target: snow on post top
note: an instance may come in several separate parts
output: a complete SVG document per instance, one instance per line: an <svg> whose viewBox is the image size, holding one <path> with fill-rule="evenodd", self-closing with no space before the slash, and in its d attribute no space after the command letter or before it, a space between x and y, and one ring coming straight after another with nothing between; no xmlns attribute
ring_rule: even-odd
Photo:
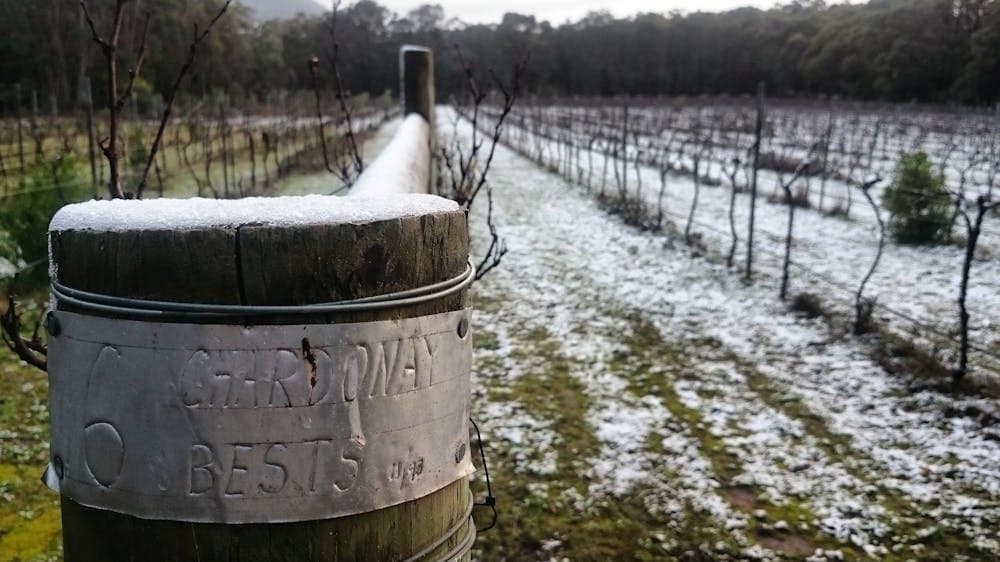
<svg viewBox="0 0 1000 562"><path fill-rule="evenodd" d="M280 226L299 226L333 224L358 224L460 210L455 202L433 195L408 194L389 197L365 196L341 197L317 195L221 200L196 198L188 199L165 199L93 201L65 206L57 213L50 224L50 231L86 230L97 231L188 230L211 228L232 228L249 224Z"/></svg>
<svg viewBox="0 0 1000 562"><path fill-rule="evenodd" d="M427 193L430 175L430 125L421 115L415 113L406 116L393 138L374 161L363 172L349 192L349 197L399 194L406 193Z"/></svg>

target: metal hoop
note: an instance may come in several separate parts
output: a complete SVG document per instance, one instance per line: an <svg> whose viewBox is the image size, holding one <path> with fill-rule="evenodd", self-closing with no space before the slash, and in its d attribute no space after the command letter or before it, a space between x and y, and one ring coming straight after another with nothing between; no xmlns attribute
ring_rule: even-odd
<svg viewBox="0 0 1000 562"><path fill-rule="evenodd" d="M222 320L247 317L288 316L369 311L410 306L438 299L457 293L471 285L475 277L475 268L470 261L462 274L444 281L412 289L375 296L336 302L291 306L258 306L185 303L125 298L74 289L53 281L51 288L53 295L59 303L66 303L85 311L144 319L190 319L202 321L215 319Z"/></svg>

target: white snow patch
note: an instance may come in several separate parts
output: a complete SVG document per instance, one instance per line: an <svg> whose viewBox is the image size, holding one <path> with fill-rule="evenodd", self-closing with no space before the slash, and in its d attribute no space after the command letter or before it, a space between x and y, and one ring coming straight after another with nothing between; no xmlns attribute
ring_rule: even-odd
<svg viewBox="0 0 1000 562"><path fill-rule="evenodd" d="M796 317L777 300L773 262L762 262L755 285L747 287L726 267L691 258L687 249L666 237L625 227L594 204L582 189L537 168L507 149L498 149L492 178L498 227L510 250L501 267L475 290L504 296L502 310L478 318L494 332L545 327L563 355L576 359L571 375L585 386L592 405L587 417L603 447L593 464L591 493L619 490L630 482L642 483L649 513L684 519L688 510L707 515L740 542L748 520L718 493L721 486L747 484L759 490L761 499L780 506L796 500L808 506L822 531L875 557L896 546L919 547L908 523L897 528L898 519L932 518L947 532L960 532L985 553L999 552L994 529L1000 517L995 499L1000 491L999 444L988 428L944 412L972 407L996 413L995 401L950 396L932 392L911 393L903 381L873 363L863 340L835 335L820 321ZM622 352L621 340L635 311L658 329L663 340L684 351L697 367L682 378L665 373L685 407L697 411L706 427L737 460L742 472L733 482L720 482L694 435L659 405L627 396L620 377L605 371L609 355ZM927 282L921 271L938 257L913 251L898 260L892 274L910 278L882 297L902 300L914 296L913 285ZM826 254L827 267L850 270L866 265L861 244L843 260ZM632 447L654 429L664 434L662 457ZM825 427L815 434L782 403L799 403ZM473 236L481 245L490 241L479 214L473 220ZM672 207L683 209L684 181L669 190ZM748 383L748 364L771 395L768 399ZM763 213L762 225L780 225L782 207ZM767 558L774 554L748 544L742 555ZM531 363L517 358L503 363L511 374ZM882 500L887 493L913 504L900 508ZM812 560L835 560L839 551L818 551ZM503 341L495 353L508 355L517 344ZM830 229L808 229L817 245ZM707 204L703 208L725 212L723 205ZM935 294L944 295L943 284L935 283ZM652 368L669 367L670 357Z"/></svg>
<svg viewBox="0 0 1000 562"><path fill-rule="evenodd" d="M387 197L366 196L338 197L318 195L294 196L267 198L263 197L228 200L195 198L189 199L169 199L92 201L63 207L55 216L50 225L50 231L85 230L118 232L138 230L182 230L217 227L232 228L246 225L297 226L331 224L358 224L438 213L458 211L458 205L452 201L436 196L421 194L410 194Z"/></svg>
<svg viewBox="0 0 1000 562"><path fill-rule="evenodd" d="M350 197L369 196L396 196L409 193L426 193L429 186L431 156L430 151L430 126L424 118L417 114L411 114L405 118L390 142L379 155L365 170L352 187L349 193Z"/></svg>

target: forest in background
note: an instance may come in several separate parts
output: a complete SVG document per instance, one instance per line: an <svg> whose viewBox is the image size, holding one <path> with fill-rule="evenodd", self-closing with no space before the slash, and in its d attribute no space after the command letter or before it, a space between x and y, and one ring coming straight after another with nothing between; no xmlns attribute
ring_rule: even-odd
<svg viewBox="0 0 1000 562"><path fill-rule="evenodd" d="M438 89L441 99L462 90L465 78L452 46L458 43L479 69L503 71L528 54L531 62L524 82L532 92L543 95L643 95L750 94L762 80L772 95L795 97L835 96L855 99L991 105L1000 99L1000 3L995 0L873 0L865 4L828 4L820 0L799 0L767 10L744 8L721 13L638 14L621 20L597 11L577 21L556 25L525 15L509 13L496 25L467 25L449 17L440 6L426 4L406 14L396 14L374 1L362 0L342 7L338 35L344 80L353 93L381 94L398 86L396 55L402 43L428 44L438 51ZM16 83L24 93L35 89L44 102L54 95L61 107L77 104L84 76L92 77L95 97L103 98L102 56L90 37L78 3L67 0L0 0L0 98L9 113ZM331 44L325 16L301 16L292 19L257 22L248 7L236 5L202 51L186 93L201 95L224 89L236 100L278 90L302 90L311 86L307 61L314 55L328 58ZM145 12L151 15L149 58L136 89L141 101L167 89L186 54L194 23L217 11L222 0L141 0L129 3L134 12L124 28L122 56L130 55L139 42ZM98 21L108 21L115 3L111 0L93 1ZM25 107L31 102L25 94L18 102Z"/></svg>

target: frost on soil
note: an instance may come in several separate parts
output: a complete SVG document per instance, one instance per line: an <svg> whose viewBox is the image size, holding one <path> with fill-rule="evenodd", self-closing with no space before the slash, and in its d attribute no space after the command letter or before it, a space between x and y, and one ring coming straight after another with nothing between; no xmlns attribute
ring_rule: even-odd
<svg viewBox="0 0 1000 562"><path fill-rule="evenodd" d="M506 149L499 149L491 174L497 221L510 250L500 269L474 287L476 350L474 414L482 429L500 503L500 528L480 536L476 551L481 558L749 560L982 560L999 556L1000 439L988 425L960 414L967 411L996 411L990 400L907 390L905 381L876 365L864 343L832 332L823 322L795 316L777 301L766 270L755 285L747 286L724 267L699 258L668 237L633 229L601 210L582 189L544 171ZM472 212L474 252L489 240L483 215Z"/></svg>

